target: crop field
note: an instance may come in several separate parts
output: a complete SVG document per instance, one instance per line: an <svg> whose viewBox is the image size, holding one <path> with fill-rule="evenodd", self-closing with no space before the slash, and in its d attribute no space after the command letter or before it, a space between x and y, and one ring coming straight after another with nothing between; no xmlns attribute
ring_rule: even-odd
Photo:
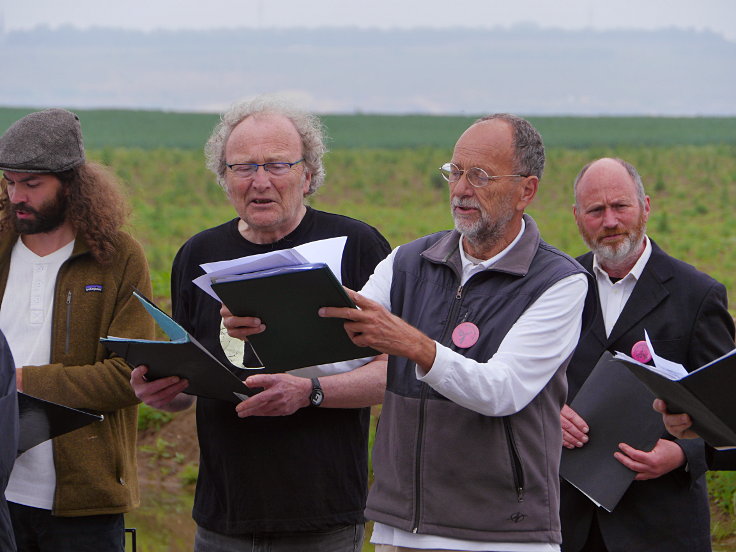
<svg viewBox="0 0 736 552"><path fill-rule="evenodd" d="M538 128L548 147L584 149L593 147L702 145L711 144L736 144L736 118L697 117L687 118L657 117L530 117L530 121ZM93 149L119 147L149 149L168 148L199 150L219 118L215 113L173 113L157 111L91 110L74 110L79 115L84 131L86 147ZM397 148L431 147L451 148L458 136L468 125L482 114L470 114L463 116L406 115L325 115L321 117L330 137L330 149ZM4 129L17 119L33 110L21 108L0 108L0 129Z"/></svg>
<svg viewBox="0 0 736 552"><path fill-rule="evenodd" d="M530 117L544 137L547 148L547 166L537 196L529 211L539 224L544 240L575 256L586 251L572 217L572 179L586 162L602 156L621 157L638 167L652 203L648 234L667 251L724 282L733 299L736 293L736 118L578 118ZM190 235L236 216L222 191L205 168L202 147L217 119L217 115L79 110L90 158L113 167L123 182L133 210L128 229L144 244L154 283L154 299L166 310L170 309L169 293L170 265L177 250ZM450 159L455 140L475 117L332 115L323 117L330 139L326 162L327 177L324 187L308 201L314 207L359 218L378 228L394 247L429 232L451 227L446 184L437 168ZM715 550L734 550L728 545L736 527L733 520L736 477L730 472L709 475L714 515L713 532ZM185 499L156 520L177 518L179 524L190 524L191 487L180 487ZM181 454L174 440L155 440L154 453L163 458ZM0 130L30 110L0 108ZM179 550L166 544L156 545L139 541L139 551ZM146 516L133 514L130 519L143 526ZM164 510L168 501L159 496L152 499Z"/></svg>
<svg viewBox="0 0 736 552"><path fill-rule="evenodd" d="M736 145L706 145L702 146L602 147L581 149L549 148L547 167L536 198L528 212L539 222L544 240L575 256L585 251L571 214L573 178L581 166L591 159L602 156L621 156L639 168L653 204L648 233L666 250L714 276L736 293L735 219L736 193ZM437 168L451 157L451 147L419 147L398 149L335 149L326 156L327 182L310 201L313 207L334 211L364 220L377 227L394 247L421 235L451 226L446 185ZM145 245L154 280L156 297L167 297L170 265L177 250L186 239L198 231L232 218L234 214L223 192L205 168L202 153L196 150L107 148L90 152L90 157L113 167L125 183L133 208L131 230Z"/></svg>

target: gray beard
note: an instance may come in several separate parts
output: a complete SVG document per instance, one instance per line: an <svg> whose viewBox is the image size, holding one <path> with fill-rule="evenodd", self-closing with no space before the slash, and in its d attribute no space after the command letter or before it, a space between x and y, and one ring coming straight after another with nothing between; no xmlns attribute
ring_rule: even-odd
<svg viewBox="0 0 736 552"><path fill-rule="evenodd" d="M644 226L639 233L633 234L629 234L622 243L615 245L602 245L591 243L586 240L586 243L598 260L599 264L614 267L629 262L636 254L643 239L646 230Z"/></svg>
<svg viewBox="0 0 736 552"><path fill-rule="evenodd" d="M466 240L477 248L482 249L495 246L501 240L505 233L505 230L509 222L513 217L513 212L509 210L499 219L493 220L483 211L479 209L480 217L474 222L470 223L455 217L454 212L452 212L456 230L463 235Z"/></svg>

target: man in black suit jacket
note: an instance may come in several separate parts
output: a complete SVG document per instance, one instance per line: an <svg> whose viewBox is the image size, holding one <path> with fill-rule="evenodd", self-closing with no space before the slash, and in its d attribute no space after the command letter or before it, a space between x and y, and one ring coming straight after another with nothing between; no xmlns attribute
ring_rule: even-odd
<svg viewBox="0 0 736 552"><path fill-rule="evenodd" d="M577 259L595 276L598 293L598 315L590 329L581 339L568 368L568 405L573 399L604 351L621 351L645 362L649 353L643 338L646 329L657 355L681 364L690 371L734 348L734 323L728 312L725 287L707 275L668 255L645 235L651 205L635 168L621 159L600 159L585 166L576 178L574 214L581 234L591 251ZM611 514L598 507L577 489L563 481L561 492L561 515L563 538L562 552L597 551L698 552L711 550L707 491L704 473L707 469L702 439L676 440L664 431L651 452L640 451L624 443L614 455L624 465L636 472L635 480ZM588 439L586 422L566 404L561 415L564 445L569 448L584 446Z"/></svg>

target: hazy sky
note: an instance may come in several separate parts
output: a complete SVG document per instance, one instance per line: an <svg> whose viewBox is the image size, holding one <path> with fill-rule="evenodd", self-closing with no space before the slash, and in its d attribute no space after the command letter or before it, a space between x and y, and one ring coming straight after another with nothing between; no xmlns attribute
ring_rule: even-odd
<svg viewBox="0 0 736 552"><path fill-rule="evenodd" d="M714 31L736 42L736 1L730 0L534 0L236 0L25 0L0 0L0 12L6 30L26 29L39 25L56 26L70 24L79 27L104 26L143 30L166 29L209 29L221 27L252 27L261 28L284 27L350 26L388 28L463 26L477 27L512 26L531 22L540 26L570 29L592 28L597 29L630 28L649 30L670 27Z"/></svg>

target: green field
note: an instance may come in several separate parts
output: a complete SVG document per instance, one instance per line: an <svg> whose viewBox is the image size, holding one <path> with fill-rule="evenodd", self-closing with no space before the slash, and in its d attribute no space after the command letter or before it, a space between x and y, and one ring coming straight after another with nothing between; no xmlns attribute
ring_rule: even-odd
<svg viewBox="0 0 736 552"><path fill-rule="evenodd" d="M547 147L576 148L631 146L670 146L681 145L736 144L736 118L693 117L689 118L655 117L533 117L529 120L540 130ZM73 110L80 115L87 147L93 149L116 147L151 149L168 148L200 150L219 118L216 114L194 113L170 113L157 111L95 110ZM322 119L330 137L330 149L357 148L401 148L430 147L451 148L460 133L482 113L465 116L406 115L402 116L378 115L324 115ZM17 119L33 110L29 108L0 108L0 129L4 130Z"/></svg>
<svg viewBox="0 0 736 552"><path fill-rule="evenodd" d="M608 147L581 149L549 148L547 168L537 196L529 211L536 218L547 241L573 255L585 252L571 214L571 184L576 173L587 161L602 155L623 157L638 167L652 199L652 213L649 226L650 235L668 251L716 277L733 292L736 285L736 258L734 254L736 190L736 145L708 145L704 146ZM407 149L335 149L326 156L327 182L311 202L315 207L334 211L362 219L377 227L395 247L418 236L451 226L445 182L436 169L451 156L451 148L423 147ZM170 264L176 251L186 239L199 231L235 216L222 191L204 166L202 153L193 150L108 148L90 151L90 157L113 166L126 184L133 207L132 231L145 245L152 271L157 298L167 296Z"/></svg>
<svg viewBox="0 0 736 552"><path fill-rule="evenodd" d="M531 118L542 134L548 149L547 167L537 197L529 212L537 219L544 239L574 256L586 251L571 216L572 180L582 165L599 156L619 156L638 167L653 204L648 232L665 250L705 271L726 284L732 298L736 292L736 219L736 118ZM113 167L125 184L133 209L130 230L144 244L153 276L155 300L164 308L169 308L170 263L181 244L194 233L235 216L212 175L204 167L202 146L218 117L210 114L173 114L157 112L79 111L90 157ZM454 141L474 117L386 116L331 116L323 117L332 141L326 159L327 183L311 201L313 206L359 218L377 227L394 247L421 235L451 226L446 184L436 169L450 158ZM714 506L721 515L713 525L714 538L720 542L733 533L734 473L710 475ZM0 109L0 130L30 110ZM186 505L177 515L188 517ZM140 546L139 550L160 550Z"/></svg>

